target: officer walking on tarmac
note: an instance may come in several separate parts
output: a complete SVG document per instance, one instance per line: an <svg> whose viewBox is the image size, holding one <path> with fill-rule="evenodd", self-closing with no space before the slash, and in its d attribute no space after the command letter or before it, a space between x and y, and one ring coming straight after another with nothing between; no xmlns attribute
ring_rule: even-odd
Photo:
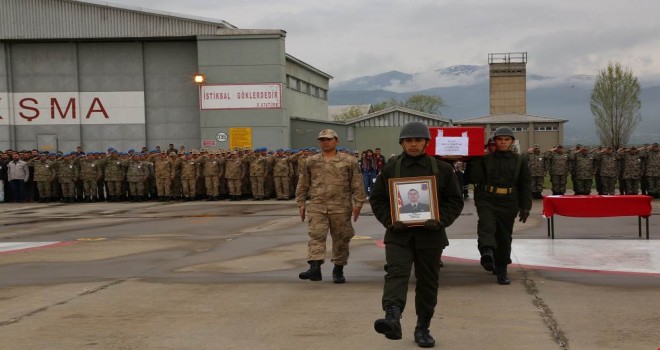
<svg viewBox="0 0 660 350"><path fill-rule="evenodd" d="M347 263L349 255L349 242L355 233L350 220L357 221L363 204L366 200L362 179L361 171L355 158L337 151L338 137L335 131L328 129L324 129L319 133L318 138L322 152L309 157L304 163L296 190L296 201L299 207L300 217L304 222L307 211L309 215L308 233L309 237L307 261L310 266L308 270L299 274L299 278L314 281L322 281L321 267L325 258L327 234L329 230L332 238L332 256L331 260L334 264L333 275L333 283L345 283L345 278L343 272L343 268ZM307 198L310 203L306 205Z"/></svg>
<svg viewBox="0 0 660 350"><path fill-rule="evenodd" d="M532 206L531 177L526 158L511 151L511 146L515 138L512 129L505 127L500 127L495 130L493 137L497 147L494 152L486 154L483 158L475 159L472 164L472 181L475 185L475 204L478 216L478 247L481 254L481 264L486 271L491 271L497 275L497 283L504 285L511 284L507 274L507 265L511 263L510 259L513 225L518 214L521 222L526 222Z"/></svg>
<svg viewBox="0 0 660 350"><path fill-rule="evenodd" d="M450 164L426 155L425 150L431 138L429 128L421 122L411 122L404 125L401 130L399 140L403 153L386 164L376 179L370 198L370 203L375 216L387 229L385 235L386 271L382 302L386 318L375 320L374 329L389 339L396 340L402 338L400 318L405 307L409 281L413 264L415 268L416 284L415 306L417 317L417 323L414 333L415 342L421 347L433 347L436 343L429 330L430 322L433 316L437 300L441 251L449 244L445 229L461 214L464 204L457 177ZM439 220L429 219L421 227L409 227L400 221L392 222L388 181L392 178L419 177L417 176L436 176L436 192L439 204Z"/></svg>

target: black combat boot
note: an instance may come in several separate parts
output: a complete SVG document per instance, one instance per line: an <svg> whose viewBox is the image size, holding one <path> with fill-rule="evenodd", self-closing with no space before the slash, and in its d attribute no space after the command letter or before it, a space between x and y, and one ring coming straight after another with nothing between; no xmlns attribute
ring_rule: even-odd
<svg viewBox="0 0 660 350"><path fill-rule="evenodd" d="M398 306L394 305L390 305L385 308L385 318L376 320L374 323L374 329L379 333L385 335L386 338L392 340L398 340L402 339L402 333L400 321L401 315L401 310Z"/></svg>
<svg viewBox="0 0 660 350"><path fill-rule="evenodd" d="M343 268L344 266L339 265L335 265L333 269L333 282L337 284L345 283L345 278L343 272Z"/></svg>
<svg viewBox="0 0 660 350"><path fill-rule="evenodd" d="M494 257L493 248L491 247L486 247L482 249L480 263L485 270L491 272L495 270L494 261Z"/></svg>
<svg viewBox="0 0 660 350"><path fill-rule="evenodd" d="M321 260L311 260L313 261L308 261L310 268L306 271L302 272L299 274L299 278L305 280L318 281L322 281L321 265L323 261Z"/></svg>
<svg viewBox="0 0 660 350"><path fill-rule="evenodd" d="M497 266L495 271L496 273L497 279L497 283L501 285L510 285L511 281L508 277L507 271L507 267L505 266Z"/></svg>
<svg viewBox="0 0 660 350"><path fill-rule="evenodd" d="M415 343L417 343L419 347L426 348L434 347L435 343L434 338L430 334L429 328L430 324L430 318L426 317L418 316L417 324L414 333L414 337Z"/></svg>

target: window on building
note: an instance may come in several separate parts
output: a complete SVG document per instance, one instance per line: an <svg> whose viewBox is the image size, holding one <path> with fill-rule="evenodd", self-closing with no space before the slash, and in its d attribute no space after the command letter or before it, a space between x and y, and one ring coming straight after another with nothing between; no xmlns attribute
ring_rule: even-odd
<svg viewBox="0 0 660 350"><path fill-rule="evenodd" d="M557 131L558 129L558 127L554 126L538 126L533 129L536 131Z"/></svg>
<svg viewBox="0 0 660 350"><path fill-rule="evenodd" d="M327 90L320 88L320 98L326 100L327 100Z"/></svg>
<svg viewBox="0 0 660 350"><path fill-rule="evenodd" d="M311 90L311 92L312 96L317 97L319 97L319 87L314 85L312 85Z"/></svg>
<svg viewBox="0 0 660 350"><path fill-rule="evenodd" d="M310 92L310 84L306 82L302 81L300 81L301 85L300 91L306 94L309 94Z"/></svg>

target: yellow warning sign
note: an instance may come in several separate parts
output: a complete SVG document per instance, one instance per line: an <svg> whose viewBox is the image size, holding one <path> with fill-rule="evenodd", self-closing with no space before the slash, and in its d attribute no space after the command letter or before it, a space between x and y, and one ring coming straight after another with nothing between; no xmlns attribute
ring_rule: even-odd
<svg viewBox="0 0 660 350"><path fill-rule="evenodd" d="M78 238L77 241L102 241L107 240L107 238L99 237L84 237L82 238Z"/></svg>
<svg viewBox="0 0 660 350"><path fill-rule="evenodd" d="M252 132L251 128L229 128L229 146L231 150L237 148L252 148Z"/></svg>
<svg viewBox="0 0 660 350"><path fill-rule="evenodd" d="M368 236L355 236L351 239L354 240L365 240L372 239L372 237Z"/></svg>

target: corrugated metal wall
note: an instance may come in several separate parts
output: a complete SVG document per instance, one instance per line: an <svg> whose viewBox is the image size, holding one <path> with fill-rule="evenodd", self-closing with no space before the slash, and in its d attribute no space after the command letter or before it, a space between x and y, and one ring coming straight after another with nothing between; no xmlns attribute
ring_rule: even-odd
<svg viewBox="0 0 660 350"><path fill-rule="evenodd" d="M364 120L354 124L355 127L400 127L409 122L415 121L419 121L431 126L445 126L450 124L440 120L435 120L428 118L399 111L395 111L381 116Z"/></svg>
<svg viewBox="0 0 660 350"><path fill-rule="evenodd" d="M58 0L1 0L0 5L0 39L8 40L17 39L64 38L117 38L140 37L171 37L205 35L213 35L218 34L218 30L228 28L220 23L202 23L187 19L181 19L153 13L147 13L86 3Z"/></svg>

